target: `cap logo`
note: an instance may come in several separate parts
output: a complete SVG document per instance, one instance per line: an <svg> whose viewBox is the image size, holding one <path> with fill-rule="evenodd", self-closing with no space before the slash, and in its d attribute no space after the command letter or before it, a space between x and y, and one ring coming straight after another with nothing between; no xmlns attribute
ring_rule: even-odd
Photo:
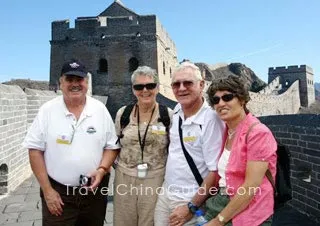
<svg viewBox="0 0 320 226"><path fill-rule="evenodd" d="M69 64L71 68L78 68L80 65L75 62L70 64Z"/></svg>

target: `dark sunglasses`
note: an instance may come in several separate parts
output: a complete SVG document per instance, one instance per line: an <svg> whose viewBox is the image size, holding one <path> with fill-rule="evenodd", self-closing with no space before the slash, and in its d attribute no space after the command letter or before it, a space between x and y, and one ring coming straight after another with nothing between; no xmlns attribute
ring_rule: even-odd
<svg viewBox="0 0 320 226"><path fill-rule="evenodd" d="M137 84L133 85L133 89L136 90L140 91L144 89L145 88L148 90L152 90L156 88L157 84L158 83L148 83L146 84Z"/></svg>
<svg viewBox="0 0 320 226"><path fill-rule="evenodd" d="M214 96L211 98L209 99L211 99L211 103L214 105L218 104L220 101L221 98L224 102L228 102L232 100L236 95L232 93L228 94L224 94L224 95L220 97L218 96Z"/></svg>
<svg viewBox="0 0 320 226"><path fill-rule="evenodd" d="M181 81L176 82L173 82L171 85L173 89L177 89L180 88L180 87L182 83L185 88L189 88L193 86L194 82L192 81Z"/></svg>

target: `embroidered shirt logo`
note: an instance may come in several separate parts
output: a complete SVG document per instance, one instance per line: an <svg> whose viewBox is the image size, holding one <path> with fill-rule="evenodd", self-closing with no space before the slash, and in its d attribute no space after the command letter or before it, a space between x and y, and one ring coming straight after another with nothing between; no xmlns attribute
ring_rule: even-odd
<svg viewBox="0 0 320 226"><path fill-rule="evenodd" d="M78 68L80 65L75 62L70 64L69 64L71 68Z"/></svg>
<svg viewBox="0 0 320 226"><path fill-rule="evenodd" d="M92 133L96 133L96 129L93 127L88 127L87 132L87 133L92 134Z"/></svg>

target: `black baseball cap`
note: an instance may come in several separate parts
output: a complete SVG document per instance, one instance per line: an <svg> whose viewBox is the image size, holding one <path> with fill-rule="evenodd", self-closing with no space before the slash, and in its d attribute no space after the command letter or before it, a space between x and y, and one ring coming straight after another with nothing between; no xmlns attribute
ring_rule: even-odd
<svg viewBox="0 0 320 226"><path fill-rule="evenodd" d="M70 60L72 61L65 62L62 67L61 72L61 76L64 75L73 75L81 77L86 77L88 72L85 67L80 61L76 60Z"/></svg>

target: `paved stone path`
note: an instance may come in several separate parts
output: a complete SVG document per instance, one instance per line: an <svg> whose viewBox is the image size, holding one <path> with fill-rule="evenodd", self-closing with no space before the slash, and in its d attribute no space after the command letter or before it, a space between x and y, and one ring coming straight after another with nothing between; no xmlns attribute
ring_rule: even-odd
<svg viewBox="0 0 320 226"><path fill-rule="evenodd" d="M41 200L39 194L39 185L35 177L33 175L23 182L16 190L5 196L0 196L0 226L42 226L41 204ZM113 226L113 205L112 201L108 203L106 216L105 221L105 226ZM112 172L110 179L110 183L112 183L114 178L114 173Z"/></svg>

